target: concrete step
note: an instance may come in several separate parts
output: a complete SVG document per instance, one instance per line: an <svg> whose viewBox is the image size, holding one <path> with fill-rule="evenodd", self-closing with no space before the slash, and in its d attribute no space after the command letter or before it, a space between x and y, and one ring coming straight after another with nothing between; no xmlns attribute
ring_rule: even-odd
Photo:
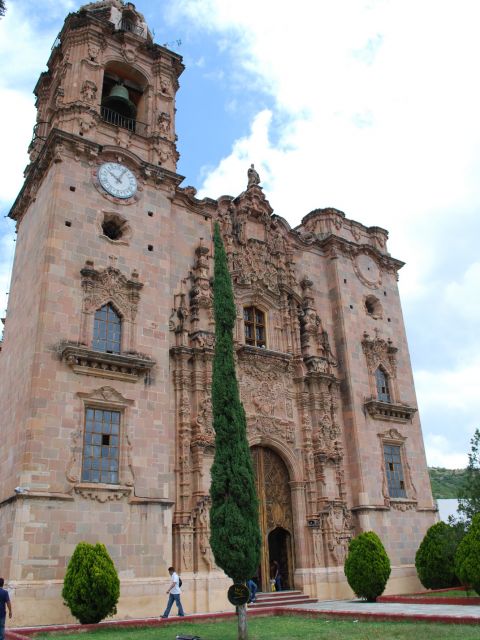
<svg viewBox="0 0 480 640"><path fill-rule="evenodd" d="M256 601L249 604L249 608L255 609L279 606L287 606L293 604L301 604L318 602L317 600L309 597L309 596L298 590L293 590L291 591L285 591L266 593L257 593Z"/></svg>

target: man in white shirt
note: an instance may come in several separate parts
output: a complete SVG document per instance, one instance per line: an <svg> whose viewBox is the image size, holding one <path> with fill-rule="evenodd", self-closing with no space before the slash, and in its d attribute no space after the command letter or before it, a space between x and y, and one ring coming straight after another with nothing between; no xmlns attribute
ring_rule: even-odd
<svg viewBox="0 0 480 640"><path fill-rule="evenodd" d="M179 584L179 577L175 571L174 567L169 567L168 570L172 581L169 588L166 593L170 595L169 596L167 606L161 618L168 618L169 614L174 602L176 603L178 611L178 616L185 616L182 604L180 598L181 590Z"/></svg>

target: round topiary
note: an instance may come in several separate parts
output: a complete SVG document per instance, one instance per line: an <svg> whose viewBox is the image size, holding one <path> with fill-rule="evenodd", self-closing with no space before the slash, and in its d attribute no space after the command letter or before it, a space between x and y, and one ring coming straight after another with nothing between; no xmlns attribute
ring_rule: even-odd
<svg viewBox="0 0 480 640"><path fill-rule="evenodd" d="M459 544L457 550L455 557L455 571L460 580L463 584L472 588L480 595L480 514L476 514L472 519L471 525L466 534Z"/></svg>
<svg viewBox="0 0 480 640"><path fill-rule="evenodd" d="M77 546L69 562L64 580L62 595L65 603L69 608L72 614L81 624L97 623L108 616L114 615L117 611L116 606L120 593L120 583L115 566L107 551L105 545L98 543L94 545L81 541Z"/></svg>
<svg viewBox="0 0 480 640"><path fill-rule="evenodd" d="M461 538L459 530L443 522L439 522L429 528L418 549L415 558L415 564L418 576L423 586L429 589L439 589L457 586L459 581L455 572L454 564L455 554Z"/></svg>
<svg viewBox="0 0 480 640"><path fill-rule="evenodd" d="M350 541L348 554L345 563L344 570L348 583L358 598L364 598L369 602L374 602L378 596L383 593L391 571L390 561L381 541L377 534L371 531L362 533Z"/></svg>

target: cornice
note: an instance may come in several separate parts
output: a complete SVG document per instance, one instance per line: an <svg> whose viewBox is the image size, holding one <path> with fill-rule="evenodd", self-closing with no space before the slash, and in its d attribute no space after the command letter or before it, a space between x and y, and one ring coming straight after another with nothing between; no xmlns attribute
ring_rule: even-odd
<svg viewBox="0 0 480 640"><path fill-rule="evenodd" d="M327 254L329 253L331 258L337 258L339 253L351 258L355 258L358 254L367 254L372 256L379 264L382 267L388 271L397 273L406 263L389 255L383 253L376 248L369 244L358 244L341 237L334 234L330 234L322 239L318 239L313 243L324 250Z"/></svg>
<svg viewBox="0 0 480 640"><path fill-rule="evenodd" d="M95 351L85 346L69 343L65 343L60 347L59 354L62 360L68 364L75 373L130 382L137 382L142 376L150 371L156 363L153 359L139 354L117 354Z"/></svg>
<svg viewBox="0 0 480 640"><path fill-rule="evenodd" d="M391 422L404 423L411 421L414 415L417 411L417 408L408 405L383 402L376 399L370 399L365 402L364 406L369 415L373 418L379 420Z"/></svg>
<svg viewBox="0 0 480 640"><path fill-rule="evenodd" d="M173 198L184 177L163 167L159 167L144 160L130 151L111 145L103 145L61 130L54 127L50 132L37 157L25 170L25 181L7 216L17 221L17 228L26 210L35 200L36 194L46 174L52 163L62 162L67 148L71 149L76 160L83 158L92 163L96 161L100 154L113 154L127 158L136 166L147 184L151 181L151 186L159 187L163 183ZM209 206L216 201L207 201ZM203 210L198 210L202 215L206 215Z"/></svg>

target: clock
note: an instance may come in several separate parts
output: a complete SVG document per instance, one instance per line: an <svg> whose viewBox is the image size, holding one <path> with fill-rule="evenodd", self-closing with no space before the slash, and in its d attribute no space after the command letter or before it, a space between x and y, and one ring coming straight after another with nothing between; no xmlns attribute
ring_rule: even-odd
<svg viewBox="0 0 480 640"><path fill-rule="evenodd" d="M135 176L130 169L120 164L112 162L108 162L102 164L98 170L97 176L100 184L107 193L117 198L123 199L127 199L131 197L136 193L137 187L137 181Z"/></svg>

